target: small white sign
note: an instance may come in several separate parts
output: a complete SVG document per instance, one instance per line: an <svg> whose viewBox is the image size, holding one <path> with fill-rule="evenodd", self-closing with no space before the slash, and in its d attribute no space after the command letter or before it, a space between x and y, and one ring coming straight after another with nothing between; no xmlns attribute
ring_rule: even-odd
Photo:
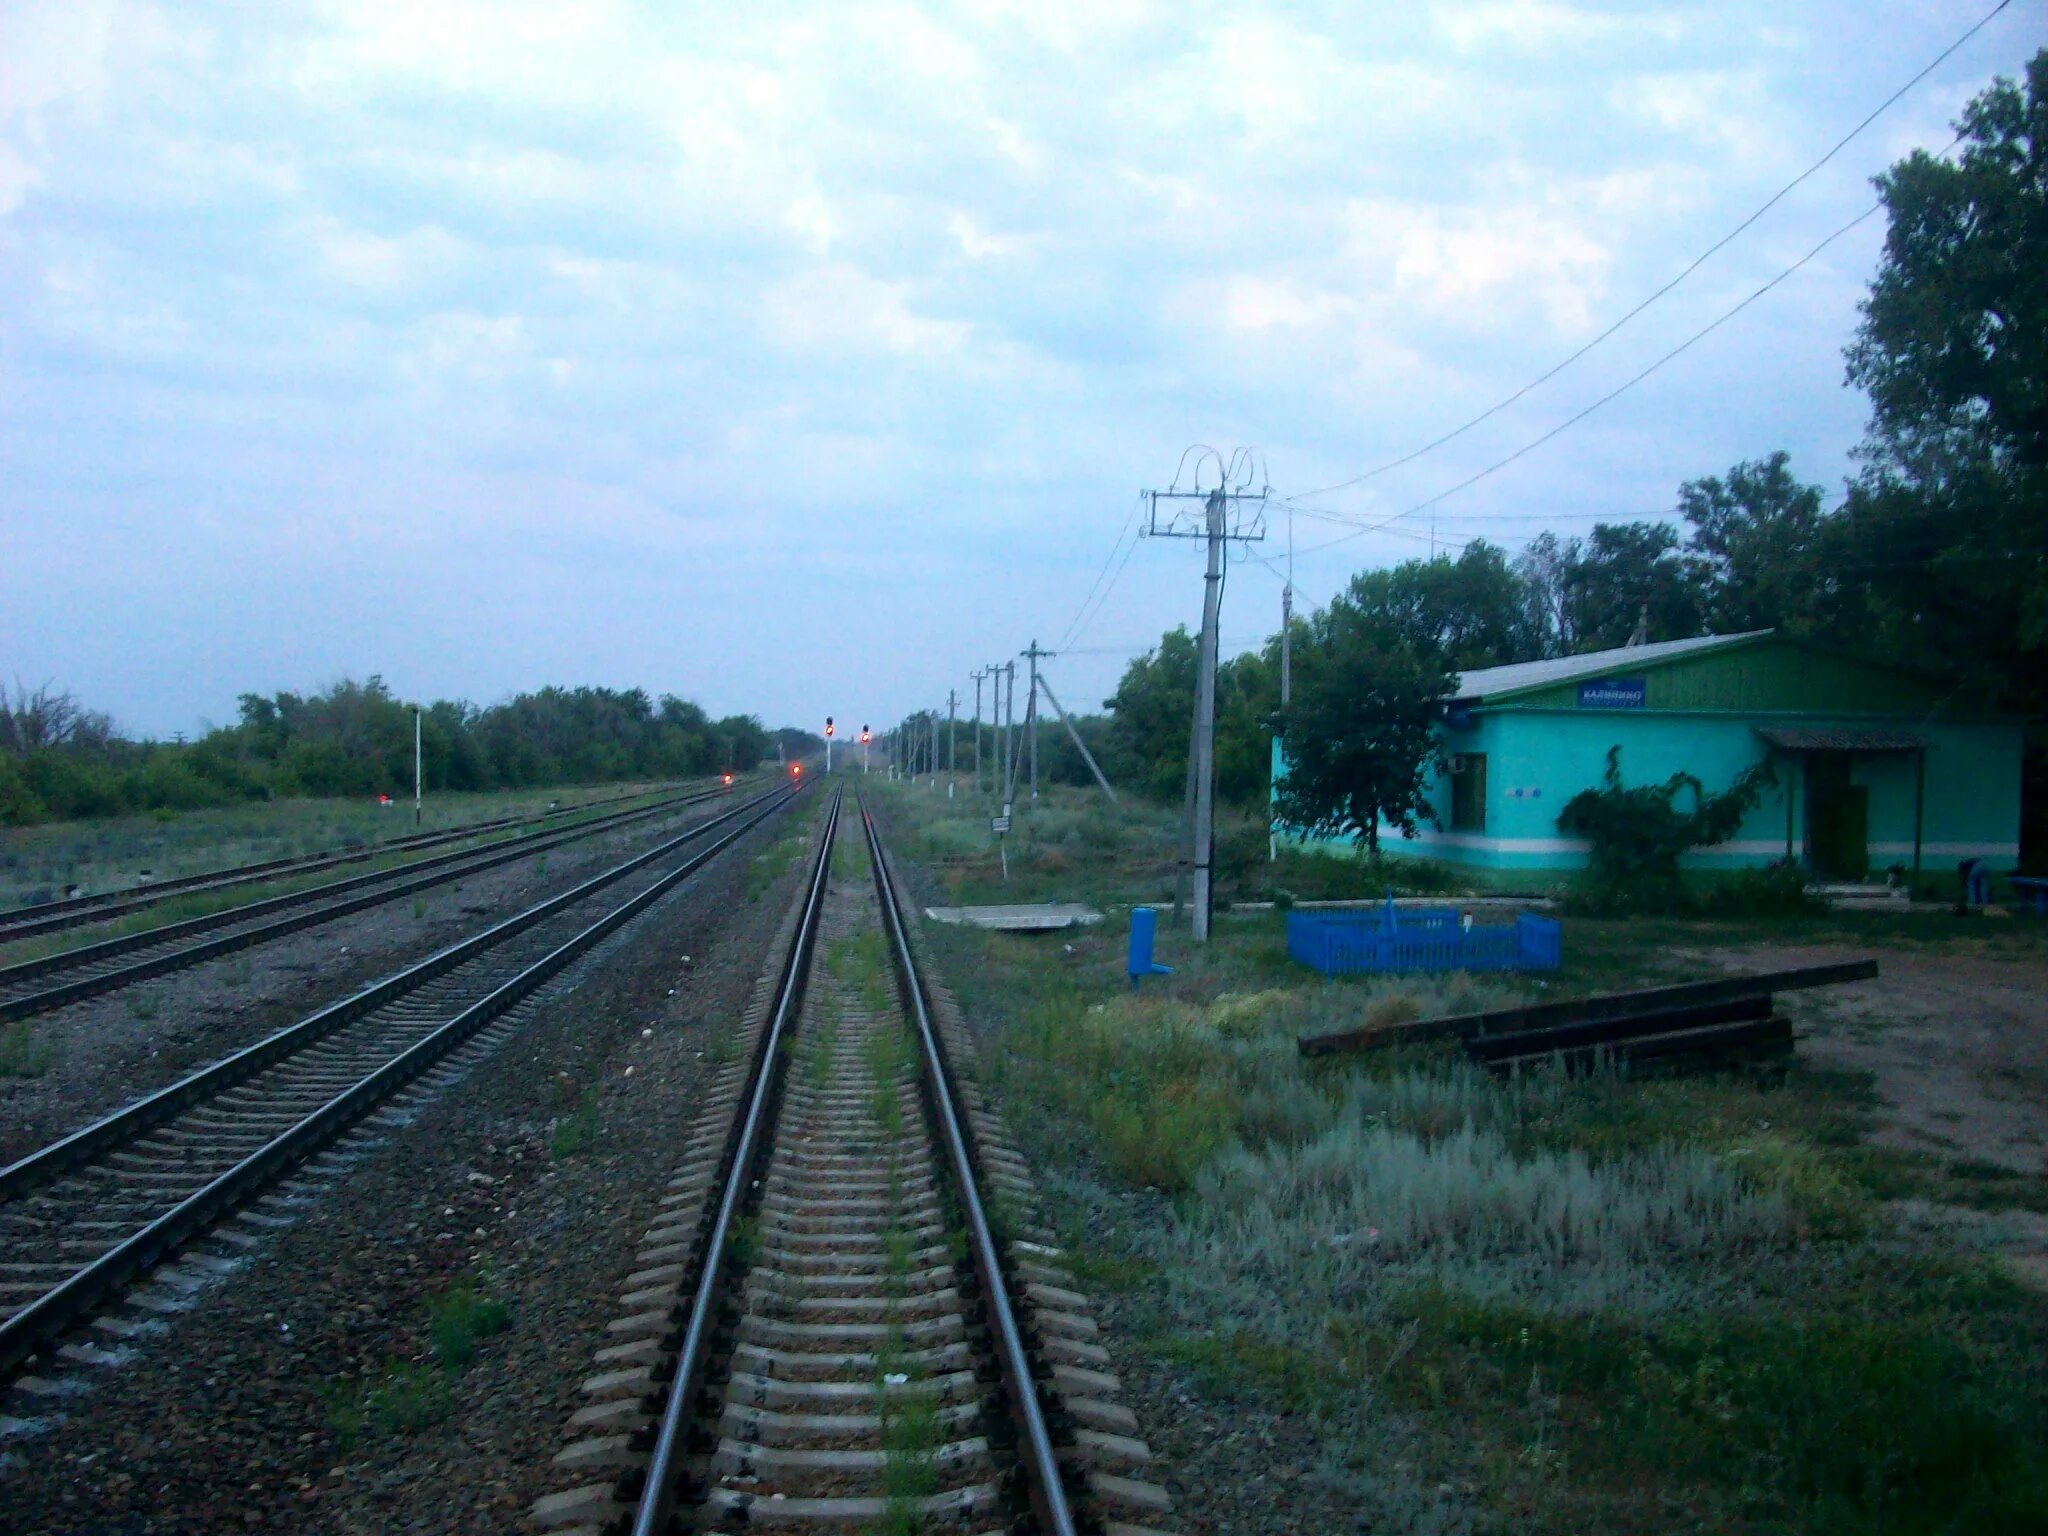
<svg viewBox="0 0 2048 1536"><path fill-rule="evenodd" d="M1006 834L1010 829L1011 819L1008 815L994 816L991 820L992 831L997 834Z"/></svg>

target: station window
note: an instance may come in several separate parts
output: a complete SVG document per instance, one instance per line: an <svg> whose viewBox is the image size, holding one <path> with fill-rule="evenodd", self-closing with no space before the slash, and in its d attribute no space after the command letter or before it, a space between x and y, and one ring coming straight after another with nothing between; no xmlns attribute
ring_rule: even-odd
<svg viewBox="0 0 2048 1536"><path fill-rule="evenodd" d="M1486 758L1484 754L1464 753L1454 756L1451 766L1451 830L1463 832L1483 832L1485 828L1486 781Z"/></svg>

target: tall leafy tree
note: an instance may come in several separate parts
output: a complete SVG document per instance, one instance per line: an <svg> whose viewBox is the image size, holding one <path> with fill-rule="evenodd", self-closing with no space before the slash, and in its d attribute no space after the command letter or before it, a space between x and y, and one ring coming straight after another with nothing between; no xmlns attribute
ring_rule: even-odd
<svg viewBox="0 0 2048 1536"><path fill-rule="evenodd" d="M1365 573L1308 622L1308 643L1297 650L1291 705L1280 717L1287 753L1287 772L1277 788L1277 813L1289 826L1326 835L1350 835L1375 854L1382 822L1412 834L1428 811L1427 793L1437 766L1436 728L1443 700L1453 690L1455 673L1442 647L1419 637L1385 601L1383 573Z"/></svg>
<svg viewBox="0 0 2048 1536"><path fill-rule="evenodd" d="M1686 548L1700 589L1706 627L1717 634L1771 628L1809 634L1819 625L1823 595L1822 488L1800 483L1790 470L1789 455L1781 449L1763 460L1737 463L1724 478L1711 476L1684 483L1678 492L1679 512L1691 528Z"/></svg>
<svg viewBox="0 0 2048 1536"><path fill-rule="evenodd" d="M1870 394L1873 415L1862 453L1864 468L1833 537L1832 558L1851 588L1836 624L1841 635L1938 668L1992 703L2036 713L2048 708L2048 49L2029 61L2024 85L2002 79L1968 105L1958 126L1964 145L1953 162L1917 151L1877 180L1889 219L1884 255L1847 358L1849 379Z"/></svg>
<svg viewBox="0 0 2048 1536"><path fill-rule="evenodd" d="M1668 524L1640 521L1623 524L1596 524L1587 541L1572 540L1564 580L1565 604L1575 652L1623 646L1642 623L1651 642L1687 638L1702 633L1706 615L1705 596L1696 566L1685 556L1678 531Z"/></svg>
<svg viewBox="0 0 2048 1536"><path fill-rule="evenodd" d="M1416 646L1439 652L1456 669L1488 667L1534 657L1539 639L1529 613L1525 591L1502 551L1479 539L1454 560L1447 556L1407 561L1387 570L1365 573L1352 584L1351 600L1379 615Z"/></svg>
<svg viewBox="0 0 2048 1536"><path fill-rule="evenodd" d="M1572 653L1577 648L1573 606L1570 600L1569 576L1580 551L1578 540L1561 540L1556 533L1546 530L1530 540L1516 557L1511 568L1518 582L1524 628L1533 649L1525 659L1550 658Z"/></svg>

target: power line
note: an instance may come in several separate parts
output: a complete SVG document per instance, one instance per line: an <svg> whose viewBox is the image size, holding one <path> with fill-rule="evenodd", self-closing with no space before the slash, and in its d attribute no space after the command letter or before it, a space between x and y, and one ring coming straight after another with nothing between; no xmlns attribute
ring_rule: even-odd
<svg viewBox="0 0 2048 1536"><path fill-rule="evenodd" d="M1090 603L1094 598L1117 555L1125 536L1132 532L1142 500L1135 501L1124 525L1082 603L1067 627L1059 644L1064 644L1073 637Z"/></svg>
<svg viewBox="0 0 2048 1536"><path fill-rule="evenodd" d="M1387 527L1391 524L1428 509L1500 471L1596 412L1664 367L1820 255L1828 247L1879 212L1884 205L1880 200L1825 237L1821 242L1722 314L1615 388L1521 447L1437 494L1373 523L1297 553L1309 554Z"/></svg>
<svg viewBox="0 0 2048 1536"><path fill-rule="evenodd" d="M1303 493L1311 497L1354 487L1413 461L1453 441L1515 403L1586 356L1686 280L1698 268L1754 224L1785 197L1820 170L1878 118L2008 7L2012 0L1999 0L1998 4L1867 115L1822 155L1664 284L1575 351L1498 402L1434 440L1348 480Z"/></svg>
<svg viewBox="0 0 2048 1536"><path fill-rule="evenodd" d="M1069 650L1072 642L1080 638L1103 610L1140 542L1140 536L1133 536L1125 548L1122 560L1102 590L1093 610L1087 613L1086 617L1071 627L1067 638L1058 649L1065 651Z"/></svg>

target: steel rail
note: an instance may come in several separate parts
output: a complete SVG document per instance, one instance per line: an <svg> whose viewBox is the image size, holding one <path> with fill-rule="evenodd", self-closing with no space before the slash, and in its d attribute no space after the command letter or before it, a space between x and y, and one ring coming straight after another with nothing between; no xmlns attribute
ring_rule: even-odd
<svg viewBox="0 0 2048 1536"><path fill-rule="evenodd" d="M765 1136L765 1125L784 1062L783 1038L801 1005L821 919L843 795L837 790L827 812L822 839L797 929L778 980L774 1010L750 1063L746 1105L721 1160L725 1175L720 1202L696 1262L696 1286L661 1422L630 1526L633 1536L664 1536L675 1510L676 1499L719 1303L720 1283L730 1255L732 1232Z"/></svg>
<svg viewBox="0 0 2048 1536"><path fill-rule="evenodd" d="M611 814L622 802L646 799L648 792L616 796L522 816L505 816L453 828L405 836L358 849L328 849L141 883L137 885L14 908L0 913L0 943L108 920L156 905L177 895L192 894L270 879L282 879L484 836L489 833L572 817L589 810Z"/></svg>
<svg viewBox="0 0 2048 1536"><path fill-rule="evenodd" d="M634 871L760 807L768 808L739 830L744 831L791 799L796 791L779 787L698 825L562 893L441 950L307 1016L0 1169L0 1202L12 1199L148 1131L190 1105L283 1060L354 1020L415 990L471 958L523 932Z"/></svg>
<svg viewBox="0 0 2048 1536"><path fill-rule="evenodd" d="M0 999L0 1022L36 1015L278 938L476 873L720 796L724 790L711 790L601 817L556 832L529 834L476 848L461 849L386 870L375 871L67 950L0 968L0 988L105 961L194 935L195 942L125 965ZM208 940L196 936L296 908L307 908L256 927Z"/></svg>
<svg viewBox="0 0 2048 1536"><path fill-rule="evenodd" d="M956 1110L954 1080L931 1017L925 982L912 953L884 853L872 816L863 802L860 808L873 876L895 960L899 995L915 1020L930 1098L939 1124L996 1343L1003 1383L1024 1451L1030 1498L1043 1527L1053 1536L1074 1536L1077 1529L1001 1264L1000 1253L986 1215L975 1173L976 1150L971 1129Z"/></svg>
<svg viewBox="0 0 2048 1536"><path fill-rule="evenodd" d="M735 842L797 795L793 788L752 817L510 979L276 1137L0 1325L0 1376L10 1372L132 1279L151 1268L262 1187L313 1156L377 1106ZM649 854L613 873L621 874L648 861Z"/></svg>

